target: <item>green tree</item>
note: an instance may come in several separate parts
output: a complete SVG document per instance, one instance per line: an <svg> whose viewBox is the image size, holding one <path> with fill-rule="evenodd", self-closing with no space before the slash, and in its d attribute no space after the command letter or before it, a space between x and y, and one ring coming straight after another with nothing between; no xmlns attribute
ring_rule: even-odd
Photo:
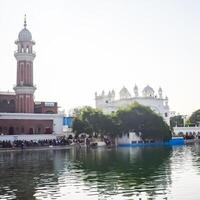
<svg viewBox="0 0 200 200"><path fill-rule="evenodd" d="M87 106L79 110L76 110L76 114L77 112L78 114L73 124L73 131L79 133L81 129L81 133L82 132L90 134L94 133L97 134L105 134L109 131L106 129L111 129L109 123L110 125L110 120L108 115L103 114L103 112L97 109L90 107Z"/></svg>
<svg viewBox="0 0 200 200"><path fill-rule="evenodd" d="M163 120L163 118L155 113L148 107L143 106L137 103L135 103L125 108L123 108L117 111L117 117L120 123L120 128L122 131L122 133L127 133L131 131L133 131L137 133L137 134L141 133L141 138L146 139L167 140L171 138L171 134L168 126Z"/></svg>
<svg viewBox="0 0 200 200"><path fill-rule="evenodd" d="M82 133L85 133L92 134L92 130L90 125L85 121L81 120L80 118L76 117L76 119L75 117L73 121L72 128L73 132L78 135Z"/></svg>
<svg viewBox="0 0 200 200"><path fill-rule="evenodd" d="M194 112L192 114L189 118L188 122L187 123L187 124L198 125L200 124L200 109L199 109Z"/></svg>
<svg viewBox="0 0 200 200"><path fill-rule="evenodd" d="M178 116L171 117L170 120L170 127L171 129L176 126L181 127L185 126L184 125L184 120L182 115L176 115Z"/></svg>
<svg viewBox="0 0 200 200"><path fill-rule="evenodd" d="M143 106L137 103L135 103L127 107L119 109L116 113L108 115L105 114L100 110L89 107L85 107L81 109L76 111L77 115L74 121L73 126L73 131L78 134L83 133L93 134L97 134L115 136L132 131L136 132L137 134L141 133L141 137L144 139L153 139L162 140L169 139L171 136L169 128L167 124L163 120L163 118L155 113L148 107Z"/></svg>

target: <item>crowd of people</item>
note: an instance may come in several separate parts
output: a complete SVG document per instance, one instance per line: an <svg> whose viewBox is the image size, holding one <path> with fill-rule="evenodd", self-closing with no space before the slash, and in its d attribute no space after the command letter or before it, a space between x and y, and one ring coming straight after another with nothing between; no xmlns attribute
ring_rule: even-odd
<svg viewBox="0 0 200 200"><path fill-rule="evenodd" d="M195 133L197 132L186 132L185 134L181 132L177 135L182 137L186 140L196 139L200 139L200 132Z"/></svg>
<svg viewBox="0 0 200 200"><path fill-rule="evenodd" d="M79 146L84 145L85 145L88 147L92 147L97 146L96 138L95 140L93 137L88 137L84 136L78 137L79 136L72 137L71 135L67 138L64 137L55 139L36 140L31 140L29 141L25 140L21 140L7 141L9 140L4 141L0 141L0 148L20 148L22 149L32 147L39 147L60 146L64 146L74 144ZM107 146L113 145L112 144L111 140L107 138L103 138L102 141L104 141Z"/></svg>
<svg viewBox="0 0 200 200"><path fill-rule="evenodd" d="M68 145L72 142L71 141L70 139L60 138L62 139L54 139L38 140L34 140L26 141L28 140L23 140L5 141L0 141L0 148L22 148L22 149L26 147L36 147L53 146L59 146Z"/></svg>

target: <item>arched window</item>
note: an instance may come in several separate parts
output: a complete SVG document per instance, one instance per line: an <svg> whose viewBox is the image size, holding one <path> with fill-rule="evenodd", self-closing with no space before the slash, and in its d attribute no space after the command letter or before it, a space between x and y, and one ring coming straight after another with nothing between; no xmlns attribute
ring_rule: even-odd
<svg viewBox="0 0 200 200"><path fill-rule="evenodd" d="M14 127L10 126L12 127L9 127L9 135L13 135L14 133Z"/></svg>
<svg viewBox="0 0 200 200"><path fill-rule="evenodd" d="M22 125L21 129L21 133L24 133L24 127Z"/></svg>
<svg viewBox="0 0 200 200"><path fill-rule="evenodd" d="M29 130L29 134L33 134L33 128L30 128Z"/></svg>
<svg viewBox="0 0 200 200"><path fill-rule="evenodd" d="M8 131L7 127L3 127L3 133L7 134L7 129Z"/></svg>

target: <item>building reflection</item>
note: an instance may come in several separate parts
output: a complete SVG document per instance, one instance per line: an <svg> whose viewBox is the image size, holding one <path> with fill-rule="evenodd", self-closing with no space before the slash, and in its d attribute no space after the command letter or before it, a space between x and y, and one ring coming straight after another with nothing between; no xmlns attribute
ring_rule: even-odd
<svg viewBox="0 0 200 200"><path fill-rule="evenodd" d="M66 151L58 150L60 151L46 150L40 151L33 151L11 152L1 152L0 155L0 199L4 199L5 195L7 199L12 199L29 200L36 199L38 187L40 190L38 195L43 196L48 194L40 192L43 186L44 191L51 191L51 186L54 191L57 185L59 174L58 172L63 170L65 166L63 160L67 159L66 158Z"/></svg>

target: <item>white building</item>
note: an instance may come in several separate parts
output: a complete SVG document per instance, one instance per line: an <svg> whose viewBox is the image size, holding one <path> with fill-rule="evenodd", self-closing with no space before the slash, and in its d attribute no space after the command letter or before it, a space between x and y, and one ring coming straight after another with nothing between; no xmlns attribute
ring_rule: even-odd
<svg viewBox="0 0 200 200"><path fill-rule="evenodd" d="M176 134L176 136L181 134L183 135L190 134L188 135L193 134L196 135L194 136L200 135L200 127L198 126L191 127L187 126L189 127L173 127L173 132L175 136Z"/></svg>
<svg viewBox="0 0 200 200"><path fill-rule="evenodd" d="M115 90L109 91L107 95L103 90L99 96L96 91L95 95L95 99L96 107L97 108L101 109L104 113L109 113L117 111L120 107L124 107L131 104L135 102L137 102L142 105L147 106L148 106L155 112L161 116L162 116L165 121L169 124L170 118L170 110L168 104L168 99L167 97L163 98L163 93L161 88L160 87L157 94L155 94L154 89L147 85L142 91L142 95L140 97L139 93L138 88L135 84L134 90L133 88L134 96L132 96L126 87L124 87L120 90L119 95L119 99L115 99Z"/></svg>

